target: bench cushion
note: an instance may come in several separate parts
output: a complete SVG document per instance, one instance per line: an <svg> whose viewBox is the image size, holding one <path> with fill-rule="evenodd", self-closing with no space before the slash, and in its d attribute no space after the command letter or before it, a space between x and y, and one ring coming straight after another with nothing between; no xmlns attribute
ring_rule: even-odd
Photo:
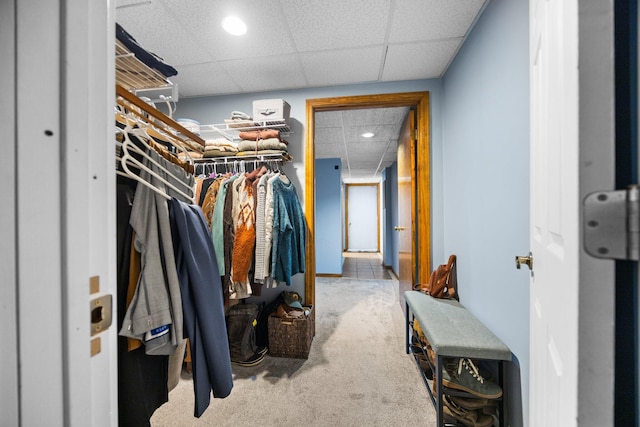
<svg viewBox="0 0 640 427"><path fill-rule="evenodd" d="M453 357L465 357L472 358L511 361L512 357L510 349L473 315L456 300L442 299L437 299L418 291L406 291L405 296L406 302L414 316L418 321L426 337L438 356Z"/></svg>

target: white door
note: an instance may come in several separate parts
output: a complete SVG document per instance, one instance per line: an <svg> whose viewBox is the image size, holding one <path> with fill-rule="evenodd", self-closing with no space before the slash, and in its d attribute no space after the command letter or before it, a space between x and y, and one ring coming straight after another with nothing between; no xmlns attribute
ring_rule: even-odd
<svg viewBox="0 0 640 427"><path fill-rule="evenodd" d="M577 2L562 0L534 0L531 4L531 164L531 230L530 241L534 262L534 266L530 287L530 370L530 426L576 426L577 408L578 304L578 199L578 143ZM564 14L563 26L558 24Z"/></svg>
<svg viewBox="0 0 640 427"><path fill-rule="evenodd" d="M379 248L379 205L378 190L379 186L376 184L346 184L347 210L347 251L378 252Z"/></svg>
<svg viewBox="0 0 640 427"><path fill-rule="evenodd" d="M114 64L114 2L74 0L59 1L39 0L27 2L14 1L2 2L2 40L0 47L9 65L15 66L15 72L6 73L8 100L0 125L9 149L3 161L6 186L1 189L3 242L11 242L0 246L0 257L6 261L8 283L3 292L2 319L7 321L0 330L4 339L0 369L7 398L0 405L3 425L117 426L117 372L116 325L91 335L91 320L107 319L110 313L107 306L94 302L95 298L116 293L115 256L115 159L113 135Z"/></svg>
<svg viewBox="0 0 640 427"><path fill-rule="evenodd" d="M594 79L599 66L606 67L610 52L595 60L601 46L592 46L593 40L607 40L606 25L597 30L595 38L590 27L597 17L608 17L605 2L584 2L580 0L531 0L530 5L531 151L531 183L530 240L533 262L530 286L530 388L529 426L534 427L589 425L612 425L612 323L611 286L613 282L610 267L594 268L602 260L592 260L581 248L581 207L583 194L588 187L601 184L596 178L586 179L592 169L609 172L600 162L603 153L586 154L598 129L606 135L597 144L604 147L612 140L605 130L611 125L612 113L610 98L611 77ZM591 14L599 6L604 6L605 11ZM592 99L604 87L605 95ZM598 296L594 298L592 290L599 288ZM605 319L603 323L597 322L597 315ZM590 400L597 393L601 400ZM604 275L603 281L596 275ZM580 4L580 26L578 11Z"/></svg>

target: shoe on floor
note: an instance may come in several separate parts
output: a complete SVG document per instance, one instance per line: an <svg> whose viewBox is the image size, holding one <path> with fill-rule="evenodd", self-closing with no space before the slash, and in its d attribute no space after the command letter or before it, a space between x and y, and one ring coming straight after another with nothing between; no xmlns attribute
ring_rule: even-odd
<svg viewBox="0 0 640 427"><path fill-rule="evenodd" d="M256 351L248 360L244 361L233 361L232 359L231 363L238 366L248 367L255 366L261 363L264 359L266 355L266 352L262 353L258 351Z"/></svg>
<svg viewBox="0 0 640 427"><path fill-rule="evenodd" d="M494 420L492 416L484 414L478 410L468 410L458 405L449 398L451 397L443 394L443 412L446 417L455 419L468 427L489 427L493 425Z"/></svg>
<svg viewBox="0 0 640 427"><path fill-rule="evenodd" d="M457 369L449 370L450 380L443 375L443 385L446 387L464 391L477 397L489 399L495 399L502 396L502 390L500 386L490 381L485 380L479 373L477 368L470 358L460 358L457 362Z"/></svg>

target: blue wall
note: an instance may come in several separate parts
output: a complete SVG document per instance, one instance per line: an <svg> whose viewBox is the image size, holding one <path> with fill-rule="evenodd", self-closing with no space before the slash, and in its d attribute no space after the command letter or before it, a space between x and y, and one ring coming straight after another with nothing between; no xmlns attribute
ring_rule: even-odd
<svg viewBox="0 0 640 427"><path fill-rule="evenodd" d="M343 261L342 252L342 190L341 177L342 167L340 157L330 159L319 159L315 160L316 186L316 197L315 234L316 274L341 274Z"/></svg>
<svg viewBox="0 0 640 427"><path fill-rule="evenodd" d="M444 141L442 155L444 226L444 251L458 254L458 277L461 302L510 347L515 357L514 372L509 372L511 403L512 426L519 426L528 418L529 322L529 275L526 270L516 270L514 256L529 252L529 123L528 0L492 0L444 77L443 128ZM444 257L433 262L440 263L445 261Z"/></svg>

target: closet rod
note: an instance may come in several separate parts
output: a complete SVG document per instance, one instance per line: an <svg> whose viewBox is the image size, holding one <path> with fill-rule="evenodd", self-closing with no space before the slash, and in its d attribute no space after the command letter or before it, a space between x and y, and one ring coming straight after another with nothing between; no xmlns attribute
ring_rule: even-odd
<svg viewBox="0 0 640 427"><path fill-rule="evenodd" d="M164 123L201 146L204 152L205 141L200 137L187 129L160 111L154 108L136 96L132 94L121 86L116 83L116 95L121 97L132 104L136 106L158 120Z"/></svg>

